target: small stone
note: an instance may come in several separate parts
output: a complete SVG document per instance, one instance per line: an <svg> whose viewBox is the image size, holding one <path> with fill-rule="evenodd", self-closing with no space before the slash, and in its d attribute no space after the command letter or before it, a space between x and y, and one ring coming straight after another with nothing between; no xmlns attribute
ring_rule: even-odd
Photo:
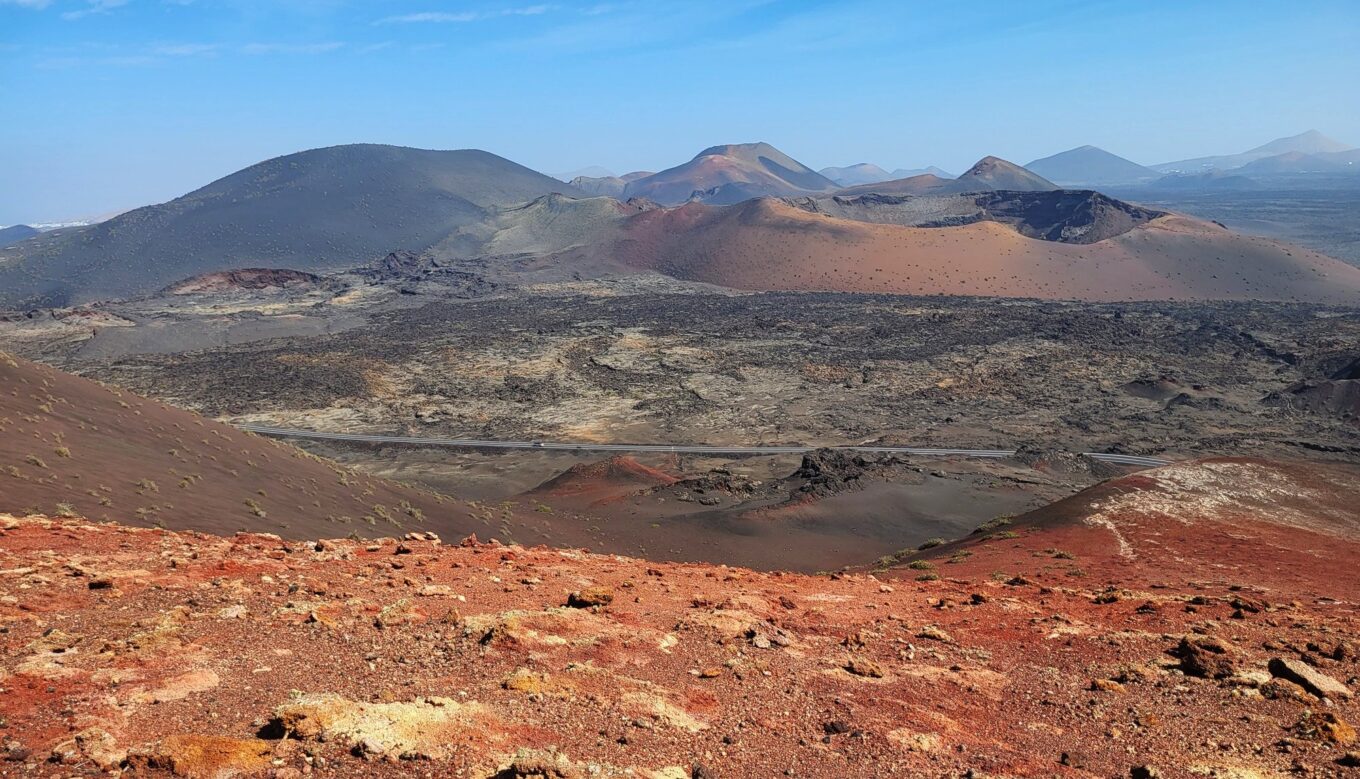
<svg viewBox="0 0 1360 779"><path fill-rule="evenodd" d="M1141 765L1130 768L1130 779L1160 779L1161 775L1160 771L1154 767L1149 765Z"/></svg>
<svg viewBox="0 0 1360 779"><path fill-rule="evenodd" d="M1090 690L1117 693L1125 693L1126 689L1124 685L1116 681L1105 679L1094 679L1090 685Z"/></svg>
<svg viewBox="0 0 1360 779"><path fill-rule="evenodd" d="M852 658L844 667L849 673L859 676L875 678L880 678L884 677L885 673L881 666L870 660L863 658Z"/></svg>
<svg viewBox="0 0 1360 779"><path fill-rule="evenodd" d="M613 601L614 597L612 590L604 587L594 587L570 593L567 600L566 605L573 608L587 608L608 606Z"/></svg>
<svg viewBox="0 0 1360 779"><path fill-rule="evenodd" d="M926 626L916 633L916 637L924 639L928 639L938 641L945 643L952 643L953 640L949 633L935 626Z"/></svg>
<svg viewBox="0 0 1360 779"><path fill-rule="evenodd" d="M88 581L88 589L95 590L110 589L114 587L114 580L108 576L95 576Z"/></svg>
<svg viewBox="0 0 1360 779"><path fill-rule="evenodd" d="M1081 753L1066 751L1060 754L1059 763L1062 765L1080 769L1085 767L1085 760Z"/></svg>
<svg viewBox="0 0 1360 779"><path fill-rule="evenodd" d="M1093 600L1093 603L1103 605L1111 604L1121 600L1121 595L1117 590L1111 589L1098 594Z"/></svg>

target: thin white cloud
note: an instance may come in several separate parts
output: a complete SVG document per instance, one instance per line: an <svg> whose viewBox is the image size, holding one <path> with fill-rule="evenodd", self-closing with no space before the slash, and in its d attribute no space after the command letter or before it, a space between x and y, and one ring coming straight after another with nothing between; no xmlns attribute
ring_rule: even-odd
<svg viewBox="0 0 1360 779"><path fill-rule="evenodd" d="M152 47L152 53L159 56L173 57L211 56L219 52L222 47L218 44L194 43L182 43L180 44L164 44Z"/></svg>
<svg viewBox="0 0 1360 779"><path fill-rule="evenodd" d="M442 12L422 12L385 17L373 23L378 25L391 24L452 23L466 23L502 17L519 16L535 16L544 14L552 10L553 6L546 4L535 5L490 11Z"/></svg>
<svg viewBox="0 0 1360 779"><path fill-rule="evenodd" d="M44 9L51 4L51 0L0 0L0 5L10 5L38 10Z"/></svg>
<svg viewBox="0 0 1360 779"><path fill-rule="evenodd" d="M265 43L254 43L245 45L240 49L247 54L319 54L335 51L346 46L341 42L323 42L322 43L300 44Z"/></svg>
<svg viewBox="0 0 1360 779"><path fill-rule="evenodd" d="M61 18L67 20L77 20L90 15L107 13L114 9L127 5L128 0L87 0L87 6L82 9L62 13Z"/></svg>
<svg viewBox="0 0 1360 779"><path fill-rule="evenodd" d="M377 21L377 24L435 23L462 23L471 22L481 18L480 14L473 12L450 13L446 12L423 12L403 15L386 17Z"/></svg>

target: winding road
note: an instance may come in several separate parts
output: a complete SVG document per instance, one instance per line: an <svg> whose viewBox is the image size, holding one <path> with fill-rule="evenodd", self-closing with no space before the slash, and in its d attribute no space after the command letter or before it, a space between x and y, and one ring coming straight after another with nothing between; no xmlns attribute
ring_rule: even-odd
<svg viewBox="0 0 1360 779"><path fill-rule="evenodd" d="M739 455L797 454L813 451L819 447L801 446L728 446L649 444L621 444L428 438L419 437L322 432L238 423L238 429L258 434L276 437L386 444L475 449L525 449L588 452L646 452ZM1015 450L984 450L862 445L823 447L846 451L951 457L1006 458L1015 454ZM1093 459L1113 464L1150 468L1166 465L1172 461L1161 458L1097 452L1085 452Z"/></svg>

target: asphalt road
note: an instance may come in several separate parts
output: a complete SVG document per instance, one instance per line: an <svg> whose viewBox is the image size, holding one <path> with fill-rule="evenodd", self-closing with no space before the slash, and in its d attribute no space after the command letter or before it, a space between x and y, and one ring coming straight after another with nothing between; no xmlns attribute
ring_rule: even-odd
<svg viewBox="0 0 1360 779"><path fill-rule="evenodd" d="M724 446L645 444L613 444L536 441L502 441L467 439L451 439L322 432L242 424L238 428L249 432L276 437L388 444L475 449L525 449L590 452L649 452L736 455L801 454L818 448L805 446ZM920 456L1003 458L1015 455L1015 450L983 450L857 445L827 447L848 451L878 453L896 453ZM1087 456L1106 463L1142 467L1158 467L1172 462L1161 458L1094 452L1086 452Z"/></svg>

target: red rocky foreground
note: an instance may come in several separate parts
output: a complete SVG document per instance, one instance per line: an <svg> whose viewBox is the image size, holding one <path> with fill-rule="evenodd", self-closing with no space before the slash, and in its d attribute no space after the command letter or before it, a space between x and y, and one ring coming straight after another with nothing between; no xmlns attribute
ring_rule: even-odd
<svg viewBox="0 0 1360 779"><path fill-rule="evenodd" d="M0 514L0 776L409 776L522 777L1199 776L1358 776L1356 676L1360 671L1354 580L1313 581L1307 563L1299 566L1300 596L1255 587L1249 570L1199 559L1199 580L1092 570L1076 576L1074 553L1042 548L1044 528L1018 525L964 564L917 563L888 580L869 575L801 576L466 541L450 547L427 535L376 541L286 541L261 533L224 537ZM1161 540L1174 556L1178 523L1167 522ZM1353 556L1354 542L1337 540L1336 552Z"/></svg>

